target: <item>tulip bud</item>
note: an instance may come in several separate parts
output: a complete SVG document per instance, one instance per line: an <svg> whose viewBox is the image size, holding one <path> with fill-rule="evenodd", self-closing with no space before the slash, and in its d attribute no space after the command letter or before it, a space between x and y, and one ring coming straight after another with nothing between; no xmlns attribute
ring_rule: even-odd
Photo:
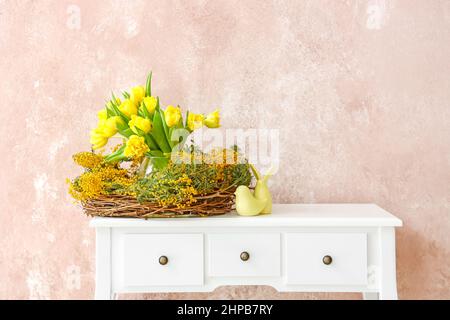
<svg viewBox="0 0 450 320"><path fill-rule="evenodd" d="M157 104L157 100L155 97L149 96L151 97L147 97L143 98L143 104L146 109L151 116L154 112L156 108Z"/></svg>
<svg viewBox="0 0 450 320"><path fill-rule="evenodd" d="M127 99L123 101L119 107L119 110L124 114L129 117L132 115L136 115L137 113L137 108L135 103L128 99Z"/></svg>
<svg viewBox="0 0 450 320"><path fill-rule="evenodd" d="M193 131L202 127L203 126L204 116L201 114L199 114L189 113L187 122L189 130Z"/></svg>
<svg viewBox="0 0 450 320"><path fill-rule="evenodd" d="M103 110L98 111L97 116L98 114L98 118L101 122L101 120L106 120L107 118L107 113L106 109L101 109Z"/></svg>
<svg viewBox="0 0 450 320"><path fill-rule="evenodd" d="M119 122L123 122L121 118L118 116L113 116L115 117L111 117L104 121L99 124L99 128L103 133L104 136L108 138L111 137L116 134L118 130L117 127L117 123Z"/></svg>
<svg viewBox="0 0 450 320"><path fill-rule="evenodd" d="M92 144L92 148L95 150L96 150L106 145L108 141L108 138L103 135L103 133L96 128L97 129L92 130L90 136L90 143Z"/></svg>
<svg viewBox="0 0 450 320"><path fill-rule="evenodd" d="M215 111L207 115L206 119L204 120L204 124L209 128L216 128L220 127L220 119L219 110L215 110Z"/></svg>
<svg viewBox="0 0 450 320"><path fill-rule="evenodd" d="M143 99L145 95L145 88L142 86L137 86L131 89L130 99L135 105L139 105L139 104Z"/></svg>
<svg viewBox="0 0 450 320"><path fill-rule="evenodd" d="M179 107L175 107L171 105L169 105L164 112L165 120L168 127L172 127L178 124L181 119L181 111Z"/></svg>
<svg viewBox="0 0 450 320"><path fill-rule="evenodd" d="M139 116L133 115L132 114L130 122L128 123L130 128L134 133L139 134L139 133L138 129L144 132L145 134L151 131L152 127L152 124L150 120Z"/></svg>

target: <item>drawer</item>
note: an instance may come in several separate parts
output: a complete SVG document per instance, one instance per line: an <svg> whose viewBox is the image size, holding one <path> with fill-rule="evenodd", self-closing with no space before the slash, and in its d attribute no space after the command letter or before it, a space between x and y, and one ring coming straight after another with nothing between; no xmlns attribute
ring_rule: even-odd
<svg viewBox="0 0 450 320"><path fill-rule="evenodd" d="M203 273L203 234L124 234L123 239L123 281L125 286L151 286L202 285L204 276Z"/></svg>
<svg viewBox="0 0 450 320"><path fill-rule="evenodd" d="M286 235L286 280L288 284L315 285L362 285L367 284L367 235L364 233L350 233L352 234L328 233L290 233ZM331 257L331 260L323 257L327 256Z"/></svg>
<svg viewBox="0 0 450 320"><path fill-rule="evenodd" d="M208 234L209 275L219 277L259 277L280 276L280 234L275 233L259 234L224 233L222 234ZM246 252L248 259L246 259Z"/></svg>

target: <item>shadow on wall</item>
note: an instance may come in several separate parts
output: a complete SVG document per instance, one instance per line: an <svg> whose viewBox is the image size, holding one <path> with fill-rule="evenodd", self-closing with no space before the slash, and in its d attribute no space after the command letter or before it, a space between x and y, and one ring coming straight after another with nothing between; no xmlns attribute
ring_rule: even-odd
<svg viewBox="0 0 450 320"><path fill-rule="evenodd" d="M427 297L427 299L448 299L448 297L443 297L441 293L447 291L447 295L450 294L450 279L442 270L442 268L437 268L436 266L448 265L448 260L450 256L449 250L444 243L440 244L437 241L431 240L429 236L424 236L423 232L416 231L408 227L408 221L404 221L404 226L397 229L396 241L397 243L397 282L399 299L420 299L416 292L422 292L421 296ZM434 274L435 281L429 281L429 274ZM428 262L432 260L432 265Z"/></svg>

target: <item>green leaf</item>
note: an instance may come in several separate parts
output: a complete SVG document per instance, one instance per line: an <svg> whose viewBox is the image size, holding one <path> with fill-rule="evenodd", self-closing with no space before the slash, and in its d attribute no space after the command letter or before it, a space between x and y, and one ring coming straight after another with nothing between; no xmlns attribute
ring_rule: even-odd
<svg viewBox="0 0 450 320"><path fill-rule="evenodd" d="M124 122L128 124L128 123L130 120L130 118L121 112L116 105L112 104L112 107L111 107L117 115L121 117Z"/></svg>
<svg viewBox="0 0 450 320"><path fill-rule="evenodd" d="M123 136L127 138L128 138L132 135L134 135L134 132L129 128L124 129L122 130L118 128L118 132Z"/></svg>
<svg viewBox="0 0 450 320"><path fill-rule="evenodd" d="M124 160L128 160L128 159L124 154L120 154L114 157L109 157L109 155L107 160L105 157L105 161L110 162L119 162Z"/></svg>
<svg viewBox="0 0 450 320"><path fill-rule="evenodd" d="M126 146L124 144L117 150L109 155L105 157L105 161L108 162L114 162L123 160L127 158L127 157L124 156L123 152Z"/></svg>
<svg viewBox="0 0 450 320"><path fill-rule="evenodd" d="M183 118L181 115L181 118L179 122L180 123L178 123L173 127L179 129L183 128L184 130L185 126L183 123L184 121L183 122ZM186 118L185 123L186 121L186 127L187 125L187 121L189 113L189 111L187 111L186 114ZM179 105L177 107L181 109Z"/></svg>
<svg viewBox="0 0 450 320"><path fill-rule="evenodd" d="M158 111L160 114L160 115L162 122L163 127L165 136L167 141L169 142L169 144L171 147L172 149L171 137L170 139L169 128L165 120L165 116L163 111L160 107ZM159 101L159 99L157 100ZM159 102L158 103L159 106Z"/></svg>
<svg viewBox="0 0 450 320"><path fill-rule="evenodd" d="M151 157L152 164L153 168L157 169L158 170L164 169L168 164L169 163L169 159L166 157Z"/></svg>
<svg viewBox="0 0 450 320"><path fill-rule="evenodd" d="M176 141L173 141L172 139L172 135L174 128L172 127L173 128L169 128L169 130L167 134L167 138L172 149L176 145Z"/></svg>
<svg viewBox="0 0 450 320"><path fill-rule="evenodd" d="M116 112L111 108L107 106L109 105L107 104L104 106L106 107L107 115L108 118L115 116L117 116Z"/></svg>
<svg viewBox="0 0 450 320"><path fill-rule="evenodd" d="M158 144L156 142L150 134L146 134L144 137L147 145L148 145L151 150L150 152L153 151L160 151L159 148Z"/></svg>
<svg viewBox="0 0 450 320"><path fill-rule="evenodd" d="M142 108L138 108L138 116L143 117L145 117L144 110L142 110L146 108L144 107L140 107Z"/></svg>
<svg viewBox="0 0 450 320"><path fill-rule="evenodd" d="M134 129L137 131L137 135L142 136L144 136L145 138L146 133L137 127L135 125Z"/></svg>
<svg viewBox="0 0 450 320"><path fill-rule="evenodd" d="M152 75L152 71L150 71L149 76L148 74L146 85L146 89L145 96L151 96L151 85Z"/></svg>
<svg viewBox="0 0 450 320"><path fill-rule="evenodd" d="M160 112L155 112L154 116L153 117L153 128L151 132L151 135L154 139L159 147L159 149L163 151L164 152L171 152L171 148L166 137L165 131L163 123L163 120Z"/></svg>
<svg viewBox="0 0 450 320"><path fill-rule="evenodd" d="M116 102L117 102L117 99L113 92L111 92L112 98L111 103L113 104L111 105L118 106Z"/></svg>
<svg viewBox="0 0 450 320"><path fill-rule="evenodd" d="M145 118L152 120L152 116L148 111L144 103L142 103L142 107L138 110L142 110L141 112Z"/></svg>
<svg viewBox="0 0 450 320"><path fill-rule="evenodd" d="M155 112L160 110L160 106L159 95L157 98L157 103L155 108Z"/></svg>
<svg viewBox="0 0 450 320"><path fill-rule="evenodd" d="M124 122L116 122L116 126L118 130L119 131L123 131L127 129L129 129L128 123Z"/></svg>
<svg viewBox="0 0 450 320"><path fill-rule="evenodd" d="M189 111L188 109L186 112L186 118L184 124L184 128L190 132L193 132L189 129L188 125Z"/></svg>
<svg viewBox="0 0 450 320"><path fill-rule="evenodd" d="M125 99L129 99L130 98L130 94L128 92L124 91L123 90L122 94Z"/></svg>
<svg viewBox="0 0 450 320"><path fill-rule="evenodd" d="M151 150L146 154L150 157L164 157L164 153L162 151L158 150Z"/></svg>

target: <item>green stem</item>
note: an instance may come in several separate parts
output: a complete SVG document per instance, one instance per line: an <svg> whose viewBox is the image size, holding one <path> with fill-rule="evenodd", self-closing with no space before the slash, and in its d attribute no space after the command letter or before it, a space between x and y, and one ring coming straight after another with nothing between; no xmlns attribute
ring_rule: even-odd
<svg viewBox="0 0 450 320"><path fill-rule="evenodd" d="M112 155L105 157L105 161L108 162L117 162L127 159L127 157L122 154L114 154L116 155Z"/></svg>
<svg viewBox="0 0 450 320"><path fill-rule="evenodd" d="M148 166L150 162L150 159L147 157L146 156L140 166L138 173L138 176L141 178L145 176Z"/></svg>

